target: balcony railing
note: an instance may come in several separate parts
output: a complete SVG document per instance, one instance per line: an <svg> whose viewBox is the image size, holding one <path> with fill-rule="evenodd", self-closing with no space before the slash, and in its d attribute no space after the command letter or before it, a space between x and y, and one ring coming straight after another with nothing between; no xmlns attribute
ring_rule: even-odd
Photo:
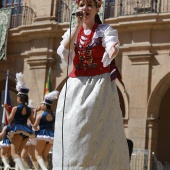
<svg viewBox="0 0 170 170"><path fill-rule="evenodd" d="M105 18L117 17L121 16L132 15L136 15L148 13L163 13L170 12L170 0L133 0L106 0L105 7Z"/></svg>
<svg viewBox="0 0 170 170"><path fill-rule="evenodd" d="M148 170L148 150L146 149L138 148L134 148L133 151L131 158L131 163L130 161L131 169L132 170Z"/></svg>
<svg viewBox="0 0 170 170"><path fill-rule="evenodd" d="M10 28L15 28L21 25L29 25L33 23L34 21L34 19L36 16L33 10L33 9L30 8L26 6L17 6L12 8L11 23Z"/></svg>
<svg viewBox="0 0 170 170"><path fill-rule="evenodd" d="M156 156L153 151L152 156L152 161L153 159L152 165L152 169L155 170L169 170L170 168L170 163L169 163L165 161L165 163L164 164L157 160Z"/></svg>
<svg viewBox="0 0 170 170"><path fill-rule="evenodd" d="M170 0L105 0L105 7L104 17L105 19L110 18L129 15L136 15L154 13L165 13L170 12ZM60 0L59 3L58 13L58 17L57 21L60 22L68 22L70 21L71 1L65 0ZM72 5L75 6L75 5L76 4Z"/></svg>

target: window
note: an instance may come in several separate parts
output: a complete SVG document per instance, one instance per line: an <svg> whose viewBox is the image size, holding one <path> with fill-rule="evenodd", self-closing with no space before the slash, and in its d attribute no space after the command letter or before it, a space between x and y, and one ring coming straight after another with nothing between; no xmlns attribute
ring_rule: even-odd
<svg viewBox="0 0 170 170"><path fill-rule="evenodd" d="M0 8L11 8L12 10L11 20L11 24L10 28L15 28L21 25L28 25L33 23L36 16L33 10L29 7L23 5L23 0L0 0Z"/></svg>
<svg viewBox="0 0 170 170"><path fill-rule="evenodd" d="M2 6L5 8L14 7L18 6L22 6L23 4L23 0L2 0Z"/></svg>
<svg viewBox="0 0 170 170"><path fill-rule="evenodd" d="M17 27L17 26L21 25L21 19L23 4L23 0L2 0L2 7L5 8L12 8L11 24L11 28Z"/></svg>
<svg viewBox="0 0 170 170"><path fill-rule="evenodd" d="M110 18L115 16L115 0L106 0L105 3L105 14L104 18Z"/></svg>

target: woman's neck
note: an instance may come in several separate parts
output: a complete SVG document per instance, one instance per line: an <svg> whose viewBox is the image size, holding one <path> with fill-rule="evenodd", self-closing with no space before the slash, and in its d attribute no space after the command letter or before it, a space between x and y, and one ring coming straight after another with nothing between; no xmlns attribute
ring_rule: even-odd
<svg viewBox="0 0 170 170"><path fill-rule="evenodd" d="M83 23L83 29L85 30L92 29L95 23L95 21L87 23Z"/></svg>

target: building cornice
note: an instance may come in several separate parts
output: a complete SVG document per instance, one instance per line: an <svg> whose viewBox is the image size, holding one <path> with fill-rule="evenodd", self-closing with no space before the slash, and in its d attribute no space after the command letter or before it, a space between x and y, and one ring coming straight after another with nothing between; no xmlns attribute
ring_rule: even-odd
<svg viewBox="0 0 170 170"><path fill-rule="evenodd" d="M68 24L65 23L61 24L58 23L54 21L47 21L49 22L45 22L41 23L42 22L35 23L31 25L23 25L13 29L10 29L8 35L8 42L16 42L17 39L17 42L24 42L32 40L35 40L35 38L55 38L61 38L61 36L68 28Z"/></svg>
<svg viewBox="0 0 170 170"><path fill-rule="evenodd" d="M27 64L30 66L30 70L33 69L44 69L48 67L51 67L56 63L54 58L50 57L42 56L38 57L40 56L33 56L33 55L27 60Z"/></svg>
<svg viewBox="0 0 170 170"><path fill-rule="evenodd" d="M128 54L128 56L131 61L132 65L146 65L147 63L147 66L150 62L152 58L153 54L149 52L133 52L132 54Z"/></svg>
<svg viewBox="0 0 170 170"><path fill-rule="evenodd" d="M128 30L130 28L132 29L134 26L134 29L146 29L147 27L150 28L154 23L154 26L159 25L162 27L162 24L168 23L170 28L170 13L151 13L149 14L141 14L135 15L121 16L114 18L105 19L105 23L109 24L115 28L119 28L120 31L120 28ZM143 26L145 27L140 27ZM127 26L129 27L126 27Z"/></svg>

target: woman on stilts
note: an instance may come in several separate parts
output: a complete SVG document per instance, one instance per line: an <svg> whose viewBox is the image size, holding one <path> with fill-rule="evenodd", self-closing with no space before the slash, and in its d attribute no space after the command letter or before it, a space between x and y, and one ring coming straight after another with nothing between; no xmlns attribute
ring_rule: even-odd
<svg viewBox="0 0 170 170"><path fill-rule="evenodd" d="M110 75L111 72L110 67L111 62L114 60L119 50L119 43L117 30L108 24L102 24L100 19L98 13L102 4L102 0L76 0L75 3L77 6L75 26L64 33L63 38L57 51L58 55L69 64L73 63L73 68L60 93L57 105L55 123L55 130L53 150L53 170L103 170L130 170L128 148L124 130L122 113L120 107L119 99L115 80L112 81Z"/></svg>

